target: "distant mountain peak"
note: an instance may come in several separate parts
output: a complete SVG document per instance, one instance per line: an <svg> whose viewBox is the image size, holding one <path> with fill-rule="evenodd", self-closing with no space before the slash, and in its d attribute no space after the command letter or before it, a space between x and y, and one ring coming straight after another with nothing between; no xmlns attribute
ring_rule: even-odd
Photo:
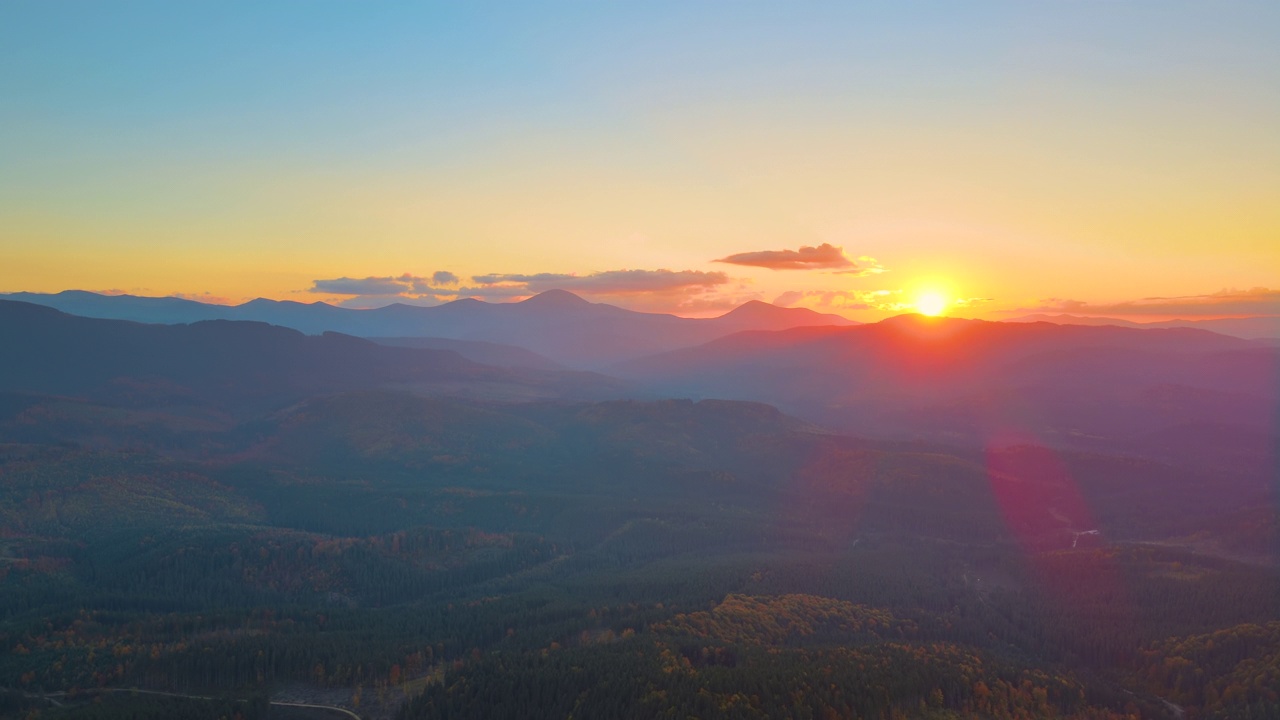
<svg viewBox="0 0 1280 720"><path fill-rule="evenodd" d="M808 308L796 307L785 307L758 300L750 300L719 317L718 320L726 320L750 323L769 322L776 323L780 322L789 324L804 318L799 324L812 324L815 320L826 324L847 325L859 324L837 315L821 313Z"/></svg>
<svg viewBox="0 0 1280 720"><path fill-rule="evenodd" d="M727 313L721 317L733 316L738 317L758 315L766 313L775 314L779 311L783 311L794 310L794 308L786 308L768 303L758 300L750 300L740 305Z"/></svg>
<svg viewBox="0 0 1280 720"><path fill-rule="evenodd" d="M70 297L112 297L104 293L99 293L87 290L69 289L52 294L53 296ZM44 293L24 293L32 295L41 295ZM127 294L118 296L129 296Z"/></svg>
<svg viewBox="0 0 1280 720"><path fill-rule="evenodd" d="M533 305L545 307L579 307L592 304L581 297L569 291L558 289L551 289L543 292L518 303L522 305Z"/></svg>

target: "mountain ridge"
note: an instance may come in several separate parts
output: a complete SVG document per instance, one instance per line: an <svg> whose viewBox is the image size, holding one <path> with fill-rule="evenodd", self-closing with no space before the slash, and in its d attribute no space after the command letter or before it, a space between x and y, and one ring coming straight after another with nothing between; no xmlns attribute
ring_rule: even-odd
<svg viewBox="0 0 1280 720"><path fill-rule="evenodd" d="M29 392L80 397L115 395L159 387L174 389L205 402L228 407L280 405L307 395L389 386L435 394L487 397L566 397L585 392L587 396L611 397L628 396L621 382L588 373L493 367L468 360L455 350L385 346L369 340L334 332L312 335L262 322L218 319L171 325L80 317L35 304L0 300L0 391Z"/></svg>
<svg viewBox="0 0 1280 720"><path fill-rule="evenodd" d="M1280 339L1280 316L1261 315L1232 318L1217 318L1193 320L1177 319L1164 321L1138 322L1118 318L1064 314L1036 313L1008 319L1004 322L1046 322L1064 325L1080 325L1095 326L1112 325L1122 327L1155 329L1181 327L1195 328L1248 339Z"/></svg>
<svg viewBox="0 0 1280 720"><path fill-rule="evenodd" d="M55 294L18 293L0 295L0 299L35 303L85 317L171 324L217 319L261 321L314 335L329 331L360 337L429 337L516 345L574 369L595 369L653 353L696 345L743 329L777 330L789 327L823 325L855 325L854 321L801 308L782 308L764 303L748 304L715 318L686 318L668 314L638 312L603 303L593 303L565 290L551 290L516 303L492 303L466 298L431 307L396 304L369 310L347 309L320 302L310 304L259 298L237 305L216 305L179 298L157 298L129 295L104 295L82 291L65 291Z"/></svg>
<svg viewBox="0 0 1280 720"><path fill-rule="evenodd" d="M772 403L786 412L846 432L873 437L923 437L977 440L1010 425L1065 444L1084 442L1087 436L1112 437L1127 424L1135 434L1159 431L1183 414L1216 421L1235 419L1274 434L1269 415L1277 394L1274 368L1280 365L1280 351L1257 342L1192 328L1142 328L994 322L908 315L848 328L797 328L774 332L748 332L614 366L611 373L663 393Z"/></svg>

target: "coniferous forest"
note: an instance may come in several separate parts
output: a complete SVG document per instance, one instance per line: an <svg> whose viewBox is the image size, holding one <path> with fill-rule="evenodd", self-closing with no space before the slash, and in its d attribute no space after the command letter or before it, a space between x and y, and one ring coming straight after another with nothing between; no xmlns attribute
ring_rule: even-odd
<svg viewBox="0 0 1280 720"><path fill-rule="evenodd" d="M1234 462L1208 463L1201 445L1173 458L1135 443L1107 448L1025 442L983 447L935 438L870 439L832 430L759 403L715 400L566 398L574 374L499 371L427 351L389 349L349 339L302 352L366 353L384 359L375 382L346 376L351 366L317 367L277 383L265 364L247 386L217 366L187 367L179 380L149 374L95 378L5 358L32 390L7 390L0 402L0 712L32 719L343 717L380 718L1276 718L1280 716L1280 579L1276 566L1275 467L1235 446ZM411 386L418 372L451 379L453 392ZM234 342L235 324L212 328Z"/></svg>

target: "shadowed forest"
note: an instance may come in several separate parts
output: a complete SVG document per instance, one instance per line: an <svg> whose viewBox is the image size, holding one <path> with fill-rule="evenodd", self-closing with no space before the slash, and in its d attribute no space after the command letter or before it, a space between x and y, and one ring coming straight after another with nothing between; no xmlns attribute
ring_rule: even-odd
<svg viewBox="0 0 1280 720"><path fill-rule="evenodd" d="M1196 330L1148 330L899 318L874 325L749 331L587 373L545 360L496 366L465 358L457 349L529 359L511 350L368 340L229 320L165 326L76 317L28 304L0 301L0 714L50 719L291 717L432 718L1280 718L1280 571L1277 567L1276 347Z"/></svg>

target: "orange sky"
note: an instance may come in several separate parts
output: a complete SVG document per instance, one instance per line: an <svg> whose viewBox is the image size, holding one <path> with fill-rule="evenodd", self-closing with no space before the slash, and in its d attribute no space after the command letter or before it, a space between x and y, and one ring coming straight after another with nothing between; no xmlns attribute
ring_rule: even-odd
<svg viewBox="0 0 1280 720"><path fill-rule="evenodd" d="M307 15L249 4L66 9L32 2L0 8L0 292L78 289L245 300L258 296L368 306L396 302L436 303L465 295L501 301L554 285L631 308L713 315L750 298L794 304L868 320L909 309L927 291L946 296L951 314L996 317L1037 309L1157 316L1280 314L1280 115L1280 9L1269 4L1174 8L1153 2L1114 6L994 4L963 10L940 4L928 12L824 6L646 4L643 8L553 6L553 10L366 7L318 2Z"/></svg>

